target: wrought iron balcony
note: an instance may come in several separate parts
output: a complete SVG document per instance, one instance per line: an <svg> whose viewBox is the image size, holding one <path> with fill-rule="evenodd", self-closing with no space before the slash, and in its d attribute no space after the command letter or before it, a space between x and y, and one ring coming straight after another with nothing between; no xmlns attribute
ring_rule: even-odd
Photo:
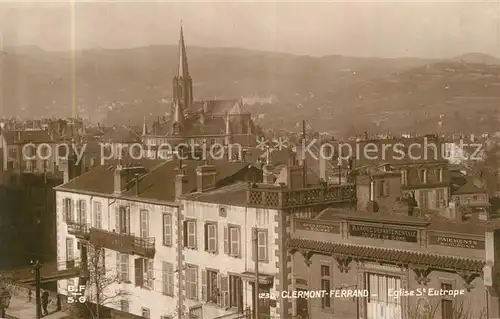
<svg viewBox="0 0 500 319"><path fill-rule="evenodd" d="M124 254L133 254L142 256L148 258L153 258L155 254L155 238L147 238L145 239L137 237L132 234L123 234L94 228L90 228L90 240L91 244L105 248L117 251Z"/></svg>
<svg viewBox="0 0 500 319"><path fill-rule="evenodd" d="M325 185L313 187L297 189L289 189L284 186L273 186L260 184L255 186L250 186L247 192L247 202L250 206L274 208L284 209L329 204L347 202L356 202L356 188L354 184L334 185Z"/></svg>
<svg viewBox="0 0 500 319"><path fill-rule="evenodd" d="M90 226L87 224L80 223L76 222L68 222L68 233L75 236L75 237L83 239L88 239L90 235Z"/></svg>

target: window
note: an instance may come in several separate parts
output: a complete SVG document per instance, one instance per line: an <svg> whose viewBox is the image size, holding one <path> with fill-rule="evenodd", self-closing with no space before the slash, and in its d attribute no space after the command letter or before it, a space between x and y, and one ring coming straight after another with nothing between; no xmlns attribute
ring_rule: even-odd
<svg viewBox="0 0 500 319"><path fill-rule="evenodd" d="M428 191L426 190L420 190L419 193L419 207L425 209L427 209L429 205L428 204Z"/></svg>
<svg viewBox="0 0 500 319"><path fill-rule="evenodd" d="M86 201L84 200L78 200L77 205L77 222L80 224L85 224L86 222Z"/></svg>
<svg viewBox="0 0 500 319"><path fill-rule="evenodd" d="M141 310L142 316L143 318L150 319L150 310L147 308L142 308Z"/></svg>
<svg viewBox="0 0 500 319"><path fill-rule="evenodd" d="M63 218L64 218L66 222L71 222L74 220L73 213L73 204L71 198L64 198L63 201Z"/></svg>
<svg viewBox="0 0 500 319"><path fill-rule="evenodd" d="M441 311L442 313L441 318L444 319L453 319L453 304L452 300L449 296L445 296L441 301ZM441 284L441 288L442 290L446 290L448 291L453 290L453 285L452 285L448 283L443 283Z"/></svg>
<svg viewBox="0 0 500 319"><path fill-rule="evenodd" d="M326 265L321 265L320 271L321 277L321 290L330 291L331 289L331 283L330 266ZM331 306L331 297L327 294L321 298L321 307L324 308L330 308Z"/></svg>
<svg viewBox="0 0 500 319"><path fill-rule="evenodd" d="M186 290L187 298L193 300L198 300L198 267L193 265L188 265L186 268Z"/></svg>
<svg viewBox="0 0 500 319"><path fill-rule="evenodd" d="M420 172L420 181L423 183L427 183L427 169L421 169Z"/></svg>
<svg viewBox="0 0 500 319"><path fill-rule="evenodd" d="M163 245L168 246L172 246L172 215L170 214L163 214Z"/></svg>
<svg viewBox="0 0 500 319"><path fill-rule="evenodd" d="M388 181L382 180L380 182L379 180L378 191L378 197L384 197L389 196L389 185Z"/></svg>
<svg viewBox="0 0 500 319"><path fill-rule="evenodd" d="M141 258L136 258L135 261L135 286L151 289L155 288L154 287L154 264L153 260L149 259Z"/></svg>
<svg viewBox="0 0 500 319"><path fill-rule="evenodd" d="M164 262L162 264L162 273L163 293L166 295L170 296L174 296L174 268L172 263Z"/></svg>
<svg viewBox="0 0 500 319"><path fill-rule="evenodd" d="M129 207L123 206L119 206L116 211L116 230L118 233L125 234L130 234L130 211Z"/></svg>
<svg viewBox="0 0 500 319"><path fill-rule="evenodd" d="M128 301L124 300L121 300L120 303L120 307L121 311L126 312L128 313L129 311L129 305Z"/></svg>
<svg viewBox="0 0 500 319"><path fill-rule="evenodd" d="M243 287L241 278L236 276L229 276L229 307L233 307L238 309L239 311L243 310Z"/></svg>
<svg viewBox="0 0 500 319"><path fill-rule="evenodd" d="M437 189L436 192L436 208L442 208L446 207L445 196L445 190L443 189Z"/></svg>
<svg viewBox="0 0 500 319"><path fill-rule="evenodd" d="M194 220L189 220L184 222L184 245L186 248L195 249L197 248L196 241L197 241L196 234L196 221Z"/></svg>
<svg viewBox="0 0 500 319"><path fill-rule="evenodd" d="M94 217L94 227L98 229L102 229L102 213L101 209L102 207L100 202L95 202L93 203Z"/></svg>
<svg viewBox="0 0 500 319"><path fill-rule="evenodd" d="M224 235L224 249L225 253L231 256L235 257L239 257L240 255L240 227L238 226L229 226L225 228Z"/></svg>
<svg viewBox="0 0 500 319"><path fill-rule="evenodd" d="M74 266L74 262L75 258L74 253L74 243L73 238L67 238L66 241L66 264L67 268L73 268Z"/></svg>
<svg viewBox="0 0 500 319"><path fill-rule="evenodd" d="M216 253L217 251L217 224L215 223L208 223L206 224L205 225L205 233L204 231L205 237L205 249L207 252Z"/></svg>
<svg viewBox="0 0 500 319"><path fill-rule="evenodd" d="M216 303L216 304L220 303L220 294L218 282L219 273L215 271L208 270L206 271L207 281L207 294L206 301L212 303Z"/></svg>
<svg viewBox="0 0 500 319"><path fill-rule="evenodd" d="M262 262L268 262L268 231L264 229L258 229L257 232L257 244L258 250L257 252L258 256L258 260ZM256 253L255 250L255 246L251 245L253 246L253 260L255 260ZM252 230L255 232L255 229Z"/></svg>
<svg viewBox="0 0 500 319"><path fill-rule="evenodd" d="M148 215L149 215L147 210L141 210L140 213L140 230L141 238L143 239L147 239L149 236L149 222Z"/></svg>
<svg viewBox="0 0 500 319"><path fill-rule="evenodd" d="M119 280L123 282L128 282L130 281L129 276L129 256L130 255L117 253L117 268L119 275Z"/></svg>

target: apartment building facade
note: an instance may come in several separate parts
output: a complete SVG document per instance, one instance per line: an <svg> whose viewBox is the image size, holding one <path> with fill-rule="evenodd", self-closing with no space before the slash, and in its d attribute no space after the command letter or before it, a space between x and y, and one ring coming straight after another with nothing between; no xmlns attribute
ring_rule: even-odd
<svg viewBox="0 0 500 319"><path fill-rule="evenodd" d="M192 269L186 266L183 257L187 244L203 248L200 227L194 234L191 224L184 221L183 204L179 199L183 193L200 193L205 190L205 182L210 181L211 188L233 180L242 180L259 171L245 163L217 163L198 169L199 162L187 161L183 164L169 162L146 160L137 165L100 166L56 188L57 209L58 257L59 270L74 267L81 267L87 275L79 279L63 280L58 282L58 293L68 294L68 286L86 283L90 302L96 303L95 282L98 277L109 283L103 290L104 299L97 303L111 309L114 314L121 317L140 316L147 318L177 318L180 312L184 317L190 314L195 316L198 310L196 304L193 308L185 307L185 295L201 301L203 288L201 284L196 283L196 292L193 292L194 279ZM231 312L228 299L219 297L220 309L216 314ZM194 264L202 257L191 256L187 260ZM96 255L104 266L96 266ZM213 228L209 227L210 234L213 238ZM211 240L211 250L215 243Z"/></svg>

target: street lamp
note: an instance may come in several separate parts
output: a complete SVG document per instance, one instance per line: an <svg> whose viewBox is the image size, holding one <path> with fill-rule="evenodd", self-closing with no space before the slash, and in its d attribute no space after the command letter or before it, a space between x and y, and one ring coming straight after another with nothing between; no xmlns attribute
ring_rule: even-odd
<svg viewBox="0 0 500 319"><path fill-rule="evenodd" d="M11 296L11 295L7 289L5 288L3 288L0 297L0 313L2 318L5 318L6 316L6 311L10 304Z"/></svg>

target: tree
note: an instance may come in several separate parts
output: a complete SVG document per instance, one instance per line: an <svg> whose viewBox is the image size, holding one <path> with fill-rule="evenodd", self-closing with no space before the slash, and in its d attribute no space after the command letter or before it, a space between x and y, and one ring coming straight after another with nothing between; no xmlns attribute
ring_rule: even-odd
<svg viewBox="0 0 500 319"><path fill-rule="evenodd" d="M407 306L406 311L407 319L434 319L441 318L440 313L438 316L438 310L440 310L440 301L430 302L426 299L422 298L417 301L416 306ZM473 309L472 304L466 305L463 300L459 300L453 299L453 305L451 311L452 312L451 317L455 319L487 319L486 315L487 313L485 307L478 311Z"/></svg>
<svg viewBox="0 0 500 319"><path fill-rule="evenodd" d="M130 295L130 293L116 286L120 281L120 274L115 267L106 267L105 259L105 250L102 246L96 245L87 242L83 244L87 253L86 262L82 263L83 278L86 278L86 289L87 302L83 304L79 303L74 304L77 305L73 311L75 315L81 315L86 312L94 319L100 319L102 315L102 308L125 299ZM83 315L84 318L88 318L88 316ZM84 284L81 280L80 284Z"/></svg>

